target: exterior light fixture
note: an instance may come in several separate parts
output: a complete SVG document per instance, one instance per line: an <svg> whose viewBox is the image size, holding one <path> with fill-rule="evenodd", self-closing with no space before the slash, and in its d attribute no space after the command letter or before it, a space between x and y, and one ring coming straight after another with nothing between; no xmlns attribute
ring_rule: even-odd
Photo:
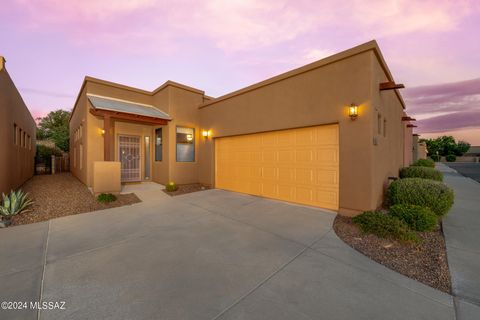
<svg viewBox="0 0 480 320"><path fill-rule="evenodd" d="M102 135L106 134L105 133L105 130L103 129L100 130Z"/></svg>
<svg viewBox="0 0 480 320"><path fill-rule="evenodd" d="M207 138L211 136L211 131L209 130L203 130L202 132L202 136L205 138Z"/></svg>
<svg viewBox="0 0 480 320"><path fill-rule="evenodd" d="M358 116L358 106L356 104L352 103L349 107L349 109L348 113L351 119L352 120L356 120Z"/></svg>
<svg viewBox="0 0 480 320"><path fill-rule="evenodd" d="M187 134L186 137L187 141L192 141L193 139L193 135L191 134Z"/></svg>

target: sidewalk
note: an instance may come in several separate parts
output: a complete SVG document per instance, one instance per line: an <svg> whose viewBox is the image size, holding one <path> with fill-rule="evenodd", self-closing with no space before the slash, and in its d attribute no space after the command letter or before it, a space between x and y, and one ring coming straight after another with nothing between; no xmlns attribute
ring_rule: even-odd
<svg viewBox="0 0 480 320"><path fill-rule="evenodd" d="M449 167L441 163L437 163L436 168L444 173L444 182L455 190L455 203L450 211L443 221L443 229L446 241L448 262L452 279L452 287L456 309L457 319L461 320L472 319L480 319L480 183L461 175Z"/></svg>

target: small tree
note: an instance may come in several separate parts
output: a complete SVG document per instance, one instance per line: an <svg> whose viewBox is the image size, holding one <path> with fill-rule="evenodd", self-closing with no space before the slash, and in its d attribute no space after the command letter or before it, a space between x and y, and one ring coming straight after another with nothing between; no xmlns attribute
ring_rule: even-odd
<svg viewBox="0 0 480 320"><path fill-rule="evenodd" d="M434 139L424 139L420 140L426 143L429 157L434 156L438 153L441 156L453 155L460 156L464 154L469 150L470 146L469 142L462 141L456 142L453 136L442 136Z"/></svg>
<svg viewBox="0 0 480 320"><path fill-rule="evenodd" d="M57 110L51 112L46 116L42 118L37 118L38 122L39 120L37 131L37 139L41 140L46 139L50 139L55 142L56 147L64 151L69 152L69 124L70 112L63 110Z"/></svg>

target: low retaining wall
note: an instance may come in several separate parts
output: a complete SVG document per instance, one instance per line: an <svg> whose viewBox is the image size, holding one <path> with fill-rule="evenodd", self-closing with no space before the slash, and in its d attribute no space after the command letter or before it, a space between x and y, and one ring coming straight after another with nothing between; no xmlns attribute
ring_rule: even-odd
<svg viewBox="0 0 480 320"><path fill-rule="evenodd" d="M93 180L92 189L94 194L105 193L120 193L121 189L121 163L112 161L95 161L93 164Z"/></svg>

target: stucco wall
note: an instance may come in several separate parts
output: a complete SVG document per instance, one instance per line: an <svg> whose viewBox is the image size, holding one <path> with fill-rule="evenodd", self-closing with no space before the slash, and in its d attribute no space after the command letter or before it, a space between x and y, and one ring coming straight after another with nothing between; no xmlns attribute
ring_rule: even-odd
<svg viewBox="0 0 480 320"><path fill-rule="evenodd" d="M0 144L2 147L2 152L0 152L0 193L6 193L21 186L27 180L33 176L34 172L34 160L36 149L36 124L10 76L4 66L4 59L0 56ZM14 144L14 123L20 129L28 135L24 146L20 146L20 142Z"/></svg>
<svg viewBox="0 0 480 320"><path fill-rule="evenodd" d="M340 151L340 187L339 200L341 212L348 213L371 209L373 205L372 187L373 179L372 120L374 112L372 108L371 95L372 90L373 52L367 51L342 60L278 81L268 81L267 85L200 108L200 129L211 129L214 138L249 133L335 123L339 123ZM213 139L202 139L199 160L199 179L201 183L214 184L214 148ZM352 103L359 104L359 118L353 122L348 116L348 107Z"/></svg>
<svg viewBox="0 0 480 320"><path fill-rule="evenodd" d="M72 115L69 123L70 137L70 170L72 174L85 184L88 184L87 173L87 153L89 140L88 137L89 133L87 123L87 104L85 92L86 92L86 88L84 86L75 107L75 111ZM80 131L80 137L75 138L76 129Z"/></svg>
<svg viewBox="0 0 480 320"><path fill-rule="evenodd" d="M178 184L194 183L198 182L198 175L199 149L201 136L199 124L199 111L198 107L203 101L203 95L198 93L193 92L174 87L170 88L170 114L173 119L168 126L170 140L169 149L169 159L170 163L169 180L175 181ZM195 162L176 162L176 126L182 127L195 128Z"/></svg>
<svg viewBox="0 0 480 320"><path fill-rule="evenodd" d="M401 121L404 113L401 103L393 90L379 91L379 83L388 81L387 75L376 58L372 56L374 70L374 74L372 88L372 98L374 102L374 111L372 115L372 123L374 124L372 128L373 142L373 159L372 157L373 169L372 194L370 195L372 203L372 209L379 207L384 201L384 192L388 186L389 182L388 177L398 177L399 169L404 166L405 154L405 137L406 123Z"/></svg>

